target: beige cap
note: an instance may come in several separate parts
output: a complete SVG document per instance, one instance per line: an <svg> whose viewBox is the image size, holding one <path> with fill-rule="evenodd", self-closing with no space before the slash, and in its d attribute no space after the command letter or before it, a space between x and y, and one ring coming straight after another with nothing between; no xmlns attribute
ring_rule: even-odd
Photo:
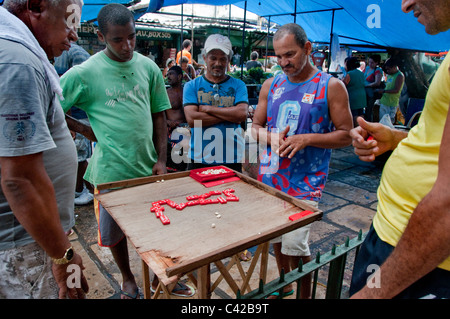
<svg viewBox="0 0 450 319"><path fill-rule="evenodd" d="M228 37L218 34L213 34L208 37L205 43L205 55L209 52L214 49L218 49L222 51L226 54L231 58L233 54L232 47L232 45Z"/></svg>

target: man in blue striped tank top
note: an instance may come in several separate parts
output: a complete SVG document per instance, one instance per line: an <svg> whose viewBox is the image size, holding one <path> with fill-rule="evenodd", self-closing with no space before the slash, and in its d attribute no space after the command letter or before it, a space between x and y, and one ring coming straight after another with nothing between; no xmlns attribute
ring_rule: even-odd
<svg viewBox="0 0 450 319"><path fill-rule="evenodd" d="M267 144L267 151L263 152L259 169L258 180L297 198L304 200L310 205L317 207L327 178L332 148L338 148L350 145L351 141L349 133L353 126L347 91L343 83L330 75L319 70L310 63L311 45L303 29L298 24L284 24L276 33L273 40L274 49L283 73L266 81L262 87L257 108L254 115L252 133L259 142ZM274 240L273 245L279 270L284 269L285 273L297 268L300 259L305 263L311 260L308 242L310 224ZM311 276L302 281L300 298L309 298L311 294ZM284 295L293 293L292 285L284 287Z"/></svg>

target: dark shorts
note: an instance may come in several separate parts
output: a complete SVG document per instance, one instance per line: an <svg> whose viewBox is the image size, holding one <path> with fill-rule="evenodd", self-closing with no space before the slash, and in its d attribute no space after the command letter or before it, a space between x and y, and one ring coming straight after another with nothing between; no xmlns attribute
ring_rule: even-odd
<svg viewBox="0 0 450 319"><path fill-rule="evenodd" d="M371 227L362 245L356 260L354 267L350 289L350 295L356 293L366 285L368 277L373 274L374 270L371 266L374 265L380 267L395 248L381 240L372 226ZM439 299L444 298L446 299L450 298L450 271L437 268L417 281L394 298L403 299L435 298Z"/></svg>

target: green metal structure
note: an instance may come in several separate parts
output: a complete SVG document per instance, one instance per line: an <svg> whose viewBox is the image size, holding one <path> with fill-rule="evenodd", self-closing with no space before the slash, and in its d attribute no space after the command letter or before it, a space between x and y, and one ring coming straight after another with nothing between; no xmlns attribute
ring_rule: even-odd
<svg viewBox="0 0 450 319"><path fill-rule="evenodd" d="M355 259L359 251L360 246L364 240L366 234L360 231L357 237L350 240L348 237L343 245L338 246L334 245L330 251L322 255L318 252L314 260L305 264L300 263L297 269L286 274L282 271L279 278L265 284L261 280L258 288L242 296L238 290L237 299L263 299L274 292L279 291L279 298L283 298L283 287L295 282L297 283L297 291L296 298L299 299L300 293L301 279L308 274L313 273L313 278L312 299L316 298L318 279L318 273L321 268L329 267L328 272L328 276L325 299L341 299L345 267L348 254L355 249Z"/></svg>

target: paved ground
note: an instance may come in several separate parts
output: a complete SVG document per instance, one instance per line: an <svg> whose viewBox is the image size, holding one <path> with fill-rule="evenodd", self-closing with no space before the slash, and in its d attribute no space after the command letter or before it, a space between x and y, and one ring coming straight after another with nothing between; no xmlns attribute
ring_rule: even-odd
<svg viewBox="0 0 450 319"><path fill-rule="evenodd" d="M356 236L360 229L367 231L369 227L377 205L376 192L384 162L366 163L362 162L355 156L351 147L333 150L330 175L325 188L324 195L319 207L324 213L323 219L313 224L310 237L310 246L313 257L319 251L323 253L329 251L334 244L338 245L343 244L347 236L351 238ZM77 251L81 252L86 268L85 272L91 288L88 297L94 299L117 298L121 281L119 272L113 261L110 251L97 245L97 226L92 205L81 207L76 207L76 220L75 233L70 237ZM133 270L138 280L138 284L142 286L141 262L135 250L130 246L130 257ZM233 293L223 281L213 294L211 298L234 298ZM273 253L269 260L268 281L278 278L278 273ZM347 270L345 274L343 295L345 298L351 276L352 260L347 262ZM323 290L326 285L325 274L320 274L317 298L323 297ZM218 275L217 269L211 268L213 282ZM251 289L257 289L256 279L251 281ZM243 262L244 269L251 263ZM187 278L181 278L186 280L189 285Z"/></svg>

